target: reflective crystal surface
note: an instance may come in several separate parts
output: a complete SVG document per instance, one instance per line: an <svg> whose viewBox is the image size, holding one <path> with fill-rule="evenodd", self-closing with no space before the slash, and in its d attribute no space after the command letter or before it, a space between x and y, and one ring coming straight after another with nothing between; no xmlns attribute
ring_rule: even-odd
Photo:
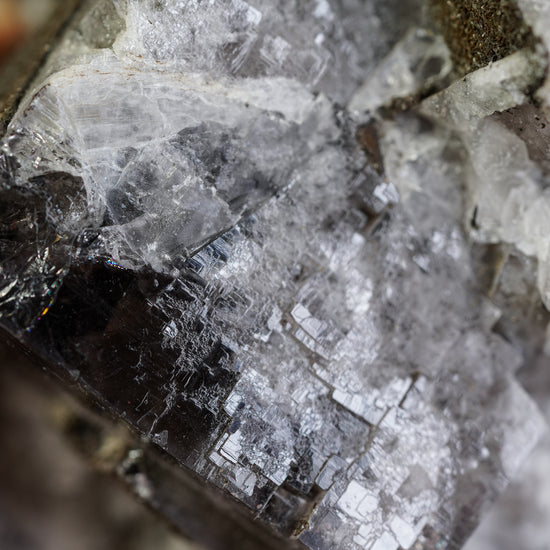
<svg viewBox="0 0 550 550"><path fill-rule="evenodd" d="M516 472L544 429L543 417L516 379L516 372L541 346L517 335L516 320L506 334L499 325L519 310L485 292L472 235L478 242L514 244L520 253L540 258L538 287L547 301L544 262L549 252L544 180L524 143L494 114L522 103L540 68L539 56L522 50L448 87L452 69L449 52L420 2L339 0L289 1L118 0L89 3L51 56L11 123L0 152L1 263L0 324L45 359L51 371L76 386L168 453L188 473L204 481L206 491L217 488L249 517L277 533L289 548L372 550L459 548L479 521L479 517ZM378 109L413 94L430 96L414 111L385 117ZM527 206L515 217L518 193ZM518 288L509 293L521 302L524 293ZM475 225L463 227L475 208Z"/></svg>

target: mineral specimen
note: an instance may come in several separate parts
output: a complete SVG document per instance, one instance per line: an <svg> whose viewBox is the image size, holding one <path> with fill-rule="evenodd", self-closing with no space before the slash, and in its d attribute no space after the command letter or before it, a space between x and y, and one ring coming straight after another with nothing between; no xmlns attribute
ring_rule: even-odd
<svg viewBox="0 0 550 550"><path fill-rule="evenodd" d="M545 70L540 47L519 50L425 100L415 111L383 118L384 108L407 96L423 97L447 86L452 76L451 54L419 1L351 0L279 1L108 0L88 3L46 63L9 127L0 152L1 255L0 320L3 327L42 356L53 373L72 382L169 454L190 477L199 476L207 491L223 490L227 503L280 536L278 545L292 548L397 550L461 547L486 507L513 476L543 430L543 417L514 377L526 356L525 340L508 341L496 327L503 312L488 298L478 275L478 261L462 224L465 215L475 217L474 234L479 241L504 241L539 259L539 287L548 303L547 197L526 147L494 113L521 103Z"/></svg>

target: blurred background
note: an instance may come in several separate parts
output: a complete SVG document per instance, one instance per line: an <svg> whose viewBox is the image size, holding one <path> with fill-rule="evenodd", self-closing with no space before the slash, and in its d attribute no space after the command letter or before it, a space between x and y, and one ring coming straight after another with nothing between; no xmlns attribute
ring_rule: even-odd
<svg viewBox="0 0 550 550"><path fill-rule="evenodd" d="M93 467L71 440L67 419L75 410L76 405L19 352L8 346L0 344L0 550L199 550L186 542L165 523L135 499L119 480Z"/></svg>
<svg viewBox="0 0 550 550"><path fill-rule="evenodd" d="M0 343L0 550L199 550L175 533L162 521L137 502L118 480L98 471L71 443L62 429L62 417L72 406L71 401L63 394L18 352ZM550 437L546 437L530 458L517 482L511 485L468 544L465 550L550 550ZM3 66L17 59L17 54L55 14L64 0L0 0L0 79ZM523 373L524 385L530 390L550 419L550 379L547 365L539 364Z"/></svg>
<svg viewBox="0 0 550 550"><path fill-rule="evenodd" d="M0 63L5 62L10 54L13 54L17 47L20 47L25 41L25 39L31 37L50 17L60 0L0 0Z"/></svg>

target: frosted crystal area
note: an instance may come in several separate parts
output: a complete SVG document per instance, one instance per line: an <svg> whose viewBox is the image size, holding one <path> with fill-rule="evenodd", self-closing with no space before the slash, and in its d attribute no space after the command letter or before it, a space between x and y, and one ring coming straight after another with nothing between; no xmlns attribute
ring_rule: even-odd
<svg viewBox="0 0 550 550"><path fill-rule="evenodd" d="M279 2L264 0L223 0L219 2L203 2L195 0L170 1L161 5L152 0L122 0L115 3L126 23L126 32L119 36L113 47L118 56L130 63L148 61L163 70L197 71L240 78L268 76L285 76L302 83L310 89L322 91L340 103L346 102L378 58L386 53L402 31L421 19L420 1L364 2L360 0L315 0ZM166 40L166 32L171 36L170 40Z"/></svg>
<svg viewBox="0 0 550 550"><path fill-rule="evenodd" d="M459 133L469 155L470 172L468 178L469 195L466 213L471 236L479 242L492 243L502 242L514 246L524 254L536 258L538 262L538 289L546 306L550 307L550 198L548 194L548 141L544 104L539 108L527 108L530 101L527 91L534 81L539 81L544 70L532 53L524 50L516 53L486 68L479 70L440 93L426 100L422 107L424 113L436 120L441 121Z"/></svg>
<svg viewBox="0 0 550 550"><path fill-rule="evenodd" d="M543 417L514 377L523 360L522 349L500 336L477 277L471 246L462 226L470 174L459 161L465 149L456 134L472 127L458 120L449 125L429 122L453 103L439 95L417 113L380 121L364 113L449 77L449 54L441 39L422 27L420 3L321 0L302 2L120 0L109 6L118 35L103 49L72 29L11 123L0 154L2 225L0 320L5 328L41 353L114 412L206 482L232 496L255 520L264 522L296 548L366 550L459 548L478 522L481 513L511 479L543 430ZM521 53L503 73L523 78ZM513 90L501 101L523 96Z"/></svg>

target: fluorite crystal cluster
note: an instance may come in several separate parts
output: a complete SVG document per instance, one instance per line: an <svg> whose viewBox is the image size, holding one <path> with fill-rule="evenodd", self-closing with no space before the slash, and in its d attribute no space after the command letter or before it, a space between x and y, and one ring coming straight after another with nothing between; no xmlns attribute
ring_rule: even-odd
<svg viewBox="0 0 550 550"><path fill-rule="evenodd" d="M550 258L545 115L543 94L536 105L528 102L545 77L543 5L523 0L519 4L534 27L532 43L457 81L450 50L421 0L223 0L104 0L86 3L44 65L9 126L0 155L1 263L0 324L44 359L52 372L69 381L166 452L189 476L201 478L206 492L221 489L225 501L278 537L278 548L398 550L460 547L533 446L545 426L541 413L515 379L517 369L542 351L548 317L540 304L528 338L518 314L534 267L524 255L538 257L538 289L548 306ZM507 256L491 263L482 253L508 242ZM506 267L514 256L528 267L511 272ZM514 282L502 299L503 272ZM488 286L481 272L492 272Z"/></svg>

